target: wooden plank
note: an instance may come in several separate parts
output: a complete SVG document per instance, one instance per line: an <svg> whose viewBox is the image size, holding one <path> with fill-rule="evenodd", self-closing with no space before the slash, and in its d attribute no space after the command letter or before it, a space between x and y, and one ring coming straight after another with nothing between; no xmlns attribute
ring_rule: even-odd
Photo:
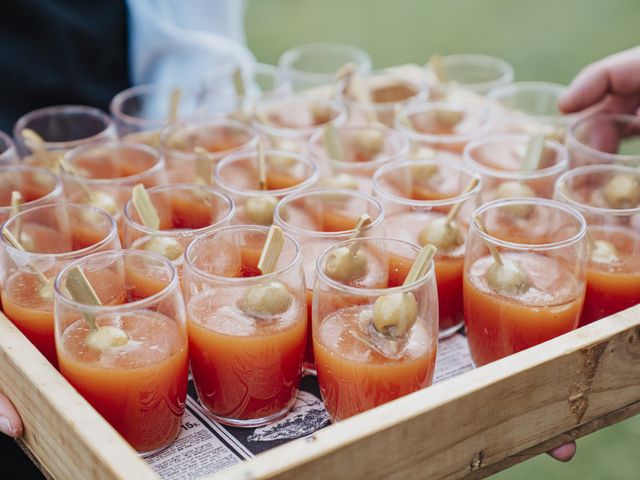
<svg viewBox="0 0 640 480"><path fill-rule="evenodd" d="M316 479L339 478L396 479L426 478L449 479L487 475L538 452L636 413L640 399L640 305L528 350L433 386L322 430L309 439L302 439L262 454L254 459L207 478L211 480L248 479Z"/></svg>
<svg viewBox="0 0 640 480"><path fill-rule="evenodd" d="M20 443L32 453L38 463L44 465L49 476L58 479L76 479L85 478L111 480L120 479L158 479L155 474L128 444L68 383L6 317L0 314L0 390L10 398L23 420L25 431Z"/></svg>

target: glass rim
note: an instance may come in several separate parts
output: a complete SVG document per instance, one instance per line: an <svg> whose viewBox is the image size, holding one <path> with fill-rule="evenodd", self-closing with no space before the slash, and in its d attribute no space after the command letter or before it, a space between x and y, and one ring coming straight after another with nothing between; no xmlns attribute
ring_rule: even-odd
<svg viewBox="0 0 640 480"><path fill-rule="evenodd" d="M128 176L108 178L90 178L63 170L59 173L61 178L70 179L76 182L92 185L101 186L108 185L112 186L120 184L138 183L148 176L160 173L165 170L165 162L164 157L160 151L145 144L124 142L120 140L110 140L108 141L101 141L84 144L66 152L62 160L64 164L74 166L74 161L76 157L90 150L102 148L110 150L123 149L136 150L152 156L155 162L151 167L135 174Z"/></svg>
<svg viewBox="0 0 640 480"><path fill-rule="evenodd" d="M487 166L477 161L473 158L472 151L477 148L485 146L492 143L501 143L509 141L513 143L522 143L526 146L531 136L524 134L503 134L499 135L494 135L473 140L466 145L463 154L463 161L467 167L474 171L478 172L482 175L504 179L516 179L531 180L543 177L555 175L569 168L569 156L567 148L562 144L555 140L549 138L545 138L545 147L551 149L560 157L560 161L551 166L540 169L532 170L502 170Z"/></svg>
<svg viewBox="0 0 640 480"><path fill-rule="evenodd" d="M285 241L290 243L294 248L294 252L293 259L286 265L281 268L270 273L252 277L227 277L206 272L194 265L193 254L200 242L204 242L219 234L234 233L262 233L265 237L265 243L269 232L270 227L258 225L229 225L215 229L197 237L189 244L184 253L185 268L192 274L198 277L202 280L211 281L219 284L224 283L235 286L251 285L275 279L295 268L301 261L301 251L300 246L293 236L283 230Z"/></svg>
<svg viewBox="0 0 640 480"><path fill-rule="evenodd" d="M112 116L129 124L138 126L143 128L148 127L152 130L166 126L166 119L156 119L131 115L123 111L122 107L125 102L135 97L140 96L153 95L157 92L164 92L167 88L157 84L143 84L130 87L119 92L112 99L109 105L109 110ZM180 91L182 100L185 96L195 100L196 96L192 89L186 86L176 86Z"/></svg>
<svg viewBox="0 0 640 480"><path fill-rule="evenodd" d="M397 152L389 155L380 155L384 157L376 160L360 161L350 161L333 159L327 153L325 148L320 146L319 142L324 136L323 129L312 134L307 143L307 147L310 155L320 158L326 158L332 165L340 167L348 166L353 167L369 168L382 165L394 161L403 156L408 155L410 147L410 143L407 137L397 130L384 125L367 125L361 124L355 125L347 124L339 127L339 131L354 131L373 130L382 131L385 138L391 138L399 143L399 148Z"/></svg>
<svg viewBox="0 0 640 480"><path fill-rule="evenodd" d="M370 194L357 190L326 187L316 187L293 193L281 199L276 206L274 213L274 224L281 226L285 230L294 234L304 236L330 239L335 238L343 238L354 233L355 229L333 232L327 232L315 230L309 230L295 226L285 221L280 214L281 209L284 209L287 203L298 200L302 197L309 195L316 195L339 194L354 197L359 197L375 207L379 214L374 218L370 224L363 228L365 231L379 226L384 220L385 216L384 209L380 202Z"/></svg>
<svg viewBox="0 0 640 480"><path fill-rule="evenodd" d="M568 195L562 186L569 180L579 176L595 173L614 171L631 174L640 179L640 171L636 168L621 165L611 164L596 164L577 167L562 174L556 181L554 187L554 193L566 203L581 212L586 212L594 214L620 217L640 214L640 205L634 208L627 208L621 209L597 207L577 201L573 197Z"/></svg>
<svg viewBox="0 0 640 480"><path fill-rule="evenodd" d="M184 150L172 148L167 144L168 137L183 128L194 128L197 130L209 127L230 127L240 129L250 137L247 141L237 146L230 149L217 152L208 152L208 154L221 158L236 152L243 151L258 144L259 140L259 135L253 128L239 121L227 118L223 115L217 115L204 120L190 122L178 121L161 129L159 150L165 154L169 154L172 158L177 157L181 161L197 157L193 150Z"/></svg>
<svg viewBox="0 0 640 480"><path fill-rule="evenodd" d="M515 71L512 65L506 60L496 56L484 54L470 53L461 53L442 56L442 61L445 66L478 65L489 67L495 67L501 74L494 79L482 82L465 83L461 83L454 80L449 82L462 87L477 90L485 90L500 85L512 83L515 77Z"/></svg>
<svg viewBox="0 0 640 480"><path fill-rule="evenodd" d="M480 175L462 164L458 164L439 159L408 159L389 163L379 168L375 173L372 180L372 188L374 193L390 201L416 207L431 207L448 206L466 202L479 193L482 188L482 179ZM465 193L459 193L452 197L436 200L416 200L393 194L380 187L380 180L382 176L396 169L416 166L420 165L433 165L444 167L462 172L468 175L470 180L475 177L479 180L478 184L470 191Z"/></svg>
<svg viewBox="0 0 640 480"><path fill-rule="evenodd" d="M370 55L363 49L354 45L335 42L312 42L293 47L285 51L278 59L277 66L284 71L284 76L293 75L298 78L303 78L310 79L317 82L329 82L333 80L336 72L313 72L294 67L293 64L304 54L314 53L321 49L346 52L356 58L356 71L363 73L370 71L372 66L372 60Z"/></svg>
<svg viewBox="0 0 640 480"><path fill-rule="evenodd" d="M511 198L494 200L484 204L477 209L472 217L470 224L474 230L484 241L494 245L501 246L513 250L536 251L548 251L567 247L579 242L585 237L587 229L586 221L583 215L573 207L555 200L533 197L515 197ZM574 218L578 224L578 232L566 239L548 243L536 244L520 243L503 240L481 231L476 222L475 215L480 216L490 210L504 207L514 204L520 205L525 204L537 206L543 205L551 209L561 210L566 214Z"/></svg>
<svg viewBox="0 0 640 480"><path fill-rule="evenodd" d="M597 112L579 118L569 126L567 133L567 144L571 143L571 147L577 147L585 152L596 156L602 159L608 160L612 162L620 161L629 162L640 160L640 153L631 155L605 152L594 148L579 140L575 133L577 129L587 123L602 120L609 122L619 122L627 124L633 124L640 127L640 117L631 114L604 112Z"/></svg>
<svg viewBox="0 0 640 480"><path fill-rule="evenodd" d="M408 247L416 253L416 257L422 249L414 244L400 239L385 237L367 237L363 238L350 239L331 245L324 249L315 262L316 272L316 283L320 280L332 288L341 292L362 297L377 297L390 294L410 292L432 280L435 275L435 262L432 257L429 267L423 276L408 285L402 285L394 287L380 288L362 288L344 284L328 276L322 267L323 259L333 250L339 248L348 246L355 242L381 242L398 244Z"/></svg>
<svg viewBox="0 0 640 480"><path fill-rule="evenodd" d="M310 167L310 173L308 177L299 183L290 187L280 189L266 190L259 190L242 189L231 185L222 179L220 172L224 167L244 157L257 159L258 155L258 150L245 150L232 153L221 159L215 166L213 173L213 179L218 187L233 196L247 197L252 196L269 196L282 197L299 190L305 189L310 187L316 183L319 177L319 170L317 164L302 153L276 149L264 149L265 159L269 156L278 156L293 157L298 161Z"/></svg>
<svg viewBox="0 0 640 480"><path fill-rule="evenodd" d="M15 248L5 239L4 235L0 235L0 242L7 251L40 259L47 259L62 260L79 256L85 256L90 255L92 250L99 249L114 239L119 239L117 225L113 217L103 210L92 205L66 202L42 205L24 210L6 220L0 228L0 231L9 227L18 220L25 221L24 216L42 211L48 209L73 209L90 211L101 216L109 221L109 228L105 235L97 242L81 249L64 252L54 253L47 253L26 251Z"/></svg>
<svg viewBox="0 0 640 480"><path fill-rule="evenodd" d="M19 207L20 212L36 207L41 203L45 202L58 195L62 195L63 191L63 186L60 177L47 168L23 164L9 164L7 165L0 165L0 176L7 170L36 174L48 176L53 182L53 187L51 191L39 198L22 203ZM6 206L0 206L0 214L11 211L12 207L8 205Z"/></svg>
<svg viewBox="0 0 640 480"><path fill-rule="evenodd" d="M14 127L14 138L21 139L21 131L29 125L33 120L48 116L53 116L70 113L75 114L84 114L93 116L99 119L104 124L104 128L97 133L91 136L78 139L57 142L44 140L43 144L50 150L54 150L71 149L89 142L99 141L108 132L113 131L115 140L115 128L109 114L98 108L84 105L65 104L45 107L30 111L18 119ZM19 143L24 143L20 139Z"/></svg>
<svg viewBox="0 0 640 480"><path fill-rule="evenodd" d="M275 92L272 99L269 95L263 97L257 102L255 107L256 111L259 109L264 108L264 104L271 103L277 103L283 99L293 99L297 101L301 99L307 99L311 102L319 102L328 104L338 113L335 117L326 122L317 125L298 127L280 127L271 123L264 123L254 116L251 125L257 132L269 136L281 137L289 139L296 139L311 135L318 131L322 131L323 127L332 122L336 126L341 126L345 124L348 118L348 111L342 103L334 99L297 92L292 93L288 92L283 93L279 92Z"/></svg>
<svg viewBox="0 0 640 480"><path fill-rule="evenodd" d="M174 265L168 259L161 255L156 253L143 250L131 249L121 249L98 252L85 256L74 261L65 266L57 275L54 282L54 301L59 301L80 311L96 313L108 313L143 308L151 304L156 303L172 293L177 288L179 292L179 285L177 271ZM148 297L130 302L117 305L89 305L77 302L73 299L68 297L64 292L61 283L62 279L68 274L68 271L75 267L82 268L82 264L100 257L114 257L125 258L130 256L137 257L150 257L169 267L170 276L169 283L159 291Z"/></svg>
<svg viewBox="0 0 640 480"><path fill-rule="evenodd" d="M456 143L468 141L484 135L491 127L491 118L493 114L493 109L488 105L484 105L468 101L454 101L440 100L434 101L428 100L409 104L401 109L395 120L394 125L396 129L413 141L419 141L433 143ZM453 134L436 134L421 132L403 123L400 118L408 118L413 114L436 110L439 107L463 107L456 109L464 111L473 111L480 112L483 117L483 124L478 128L469 133Z"/></svg>
<svg viewBox="0 0 640 480"><path fill-rule="evenodd" d="M573 122L579 115L575 113L566 114L559 112L556 114L538 115L516 109L511 109L503 103L501 99L505 97L514 95L515 93L537 91L553 92L558 97L567 89L567 85L544 81L520 81L496 86L487 93L486 97L488 101L496 104L507 111L502 111L498 108L493 109L494 114L500 116L507 116L514 113L520 115L528 117L536 121L551 122L560 120L564 123L568 124Z"/></svg>
<svg viewBox="0 0 640 480"><path fill-rule="evenodd" d="M175 237L190 238L205 233L213 228L217 228L222 224L232 219L235 213L235 205L232 199L223 192L218 191L212 185L205 185L182 183L176 184L167 184L157 185L148 189L147 192L150 197L155 193L180 191L189 190L205 190L213 196L224 202L228 208L227 213L213 224L203 227L195 229L174 229L166 230L149 228L134 219L131 213L133 206L132 199L127 200L123 209L124 218L127 223L131 224L131 228L150 235L165 237Z"/></svg>

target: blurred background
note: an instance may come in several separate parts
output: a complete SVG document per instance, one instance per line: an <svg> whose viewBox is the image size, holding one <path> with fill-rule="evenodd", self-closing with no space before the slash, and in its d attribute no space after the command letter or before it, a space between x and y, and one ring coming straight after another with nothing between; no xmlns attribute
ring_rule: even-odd
<svg viewBox="0 0 640 480"><path fill-rule="evenodd" d="M606 55L640 44L640 0L540 0L534 1L492 0L473 1L451 0L249 0L245 21L249 46L259 61L274 64L285 50L299 44L313 42L339 42L357 45L370 53L377 68L410 62L425 63L431 54L484 53L504 58L514 66L517 80L544 80L567 84L583 66ZM578 452L573 461L565 465L543 455L494 476L498 480L536 479L594 479L637 480L640 476L640 416L588 436L578 442Z"/></svg>

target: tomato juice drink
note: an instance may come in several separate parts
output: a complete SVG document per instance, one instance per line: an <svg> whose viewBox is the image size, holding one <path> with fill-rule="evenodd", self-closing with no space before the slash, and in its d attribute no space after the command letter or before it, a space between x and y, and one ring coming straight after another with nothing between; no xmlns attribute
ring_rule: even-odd
<svg viewBox="0 0 640 480"><path fill-rule="evenodd" d="M586 241L586 222L579 212L558 202L544 199L511 199L491 202L478 209L470 228L466 251L463 283L464 315L471 355L476 365L483 365L549 340L576 328L582 311L585 293ZM526 206L529 213L524 217L514 214L514 206ZM513 237L526 237L526 243L512 240Z"/></svg>
<svg viewBox="0 0 640 480"><path fill-rule="evenodd" d="M164 160L157 150L145 145L110 142L79 147L65 154L63 162L63 171L61 175L67 200L92 205L104 210L116 219L122 242L123 240L123 208L131 196L131 189L140 182L147 188L166 183L166 177Z"/></svg>
<svg viewBox="0 0 640 480"><path fill-rule="evenodd" d="M640 303L640 234L636 225L640 209L640 176L636 169L618 165L604 164L579 167L571 170L562 176L556 183L556 198L572 206L582 213L586 219L589 231L588 242L587 286L584 309L580 321L580 327Z"/></svg>
<svg viewBox="0 0 640 480"><path fill-rule="evenodd" d="M196 181L198 169L197 164L198 153L201 148L209 159L211 172L222 158L235 152L253 150L258 146L258 136L249 126L234 120L220 118L196 122L179 122L167 127L162 131L160 139L160 149L165 156L169 183L192 183Z"/></svg>
<svg viewBox="0 0 640 480"><path fill-rule="evenodd" d="M388 288L384 285L370 288L334 272L331 266L331 255L337 255L338 249L358 240L339 243L326 251L318 261L318 270L313 305L313 341L318 379L325 407L333 421L339 421L428 386L433 378L437 345L438 306L433 266L430 266L426 275L411 285ZM379 298L395 294L405 298L409 296L416 300L416 318L413 324L396 336L389 337L376 329L376 305ZM394 252L395 258L407 259L411 265L419 249L415 246L398 240L370 238L363 240L361 249L389 253ZM369 261L372 255L366 255Z"/></svg>
<svg viewBox="0 0 640 480"><path fill-rule="evenodd" d="M311 336L313 286L315 281L316 263L319 256L328 247L352 236L359 216L366 212L371 218L373 222L362 230L361 236L381 235L383 231L382 224L384 217L381 205L371 196L361 192L323 188L312 189L288 196L276 208L274 223L295 238L300 244L305 281L307 289L308 331L309 338L305 356L305 373L315 374L313 351Z"/></svg>
<svg viewBox="0 0 640 480"><path fill-rule="evenodd" d="M569 168L569 159L567 150L564 145L554 140L546 139L539 158L536 164L528 164L527 154L528 146L532 137L520 134L490 136L470 142L464 152L464 163L467 168L481 175L483 185L480 195L480 203L502 198L525 197L553 198L555 181Z"/></svg>
<svg viewBox="0 0 640 480"><path fill-rule="evenodd" d="M125 250L95 254L75 262L61 272L56 284L56 346L61 373L96 410L140 453L147 454L160 450L172 442L179 434L186 400L188 368L188 345L183 302L175 269L165 258L143 252ZM76 301L63 288L73 267L79 267L95 290L102 304L90 306ZM111 328L125 337L124 342L95 342L92 336L98 332L112 334ZM164 285L159 291L144 285L146 279ZM93 330L88 318L95 320L98 330ZM108 272L111 278L102 278ZM116 291L117 301L112 300ZM153 294L145 298L145 292Z"/></svg>
<svg viewBox="0 0 640 480"><path fill-rule="evenodd" d="M474 102L452 101L425 101L406 106L400 113L395 122L395 127L411 141L415 149L420 147L437 151L442 150L454 153L460 158L466 145L473 140L487 134L490 124L488 107Z"/></svg>
<svg viewBox="0 0 640 480"><path fill-rule="evenodd" d="M228 156L218 163L214 171L214 184L235 202L237 210L233 223L241 225L261 225L268 226L272 224L274 211L279 200L286 196L306 189L314 185L318 179L318 169L315 163L305 155L289 151L269 150L264 150L265 172L264 186L260 181L259 152L255 151L239 152Z"/></svg>
<svg viewBox="0 0 640 480"><path fill-rule="evenodd" d="M462 280L466 240L470 215L476 204L481 185L476 185L468 192L468 187L474 178L473 172L448 160L448 154L444 154L444 159L428 160L413 160L390 163L379 169L374 178L374 195L385 208L386 216L385 222L387 230L393 233L394 237L418 245L434 244L438 249L434 258L438 296L440 337L444 338L453 334L463 326ZM458 212L447 226L446 222L449 212L455 208ZM403 279L393 279L393 285L400 285Z"/></svg>
<svg viewBox="0 0 640 480"><path fill-rule="evenodd" d="M229 197L209 186L190 184L172 184L153 187L147 191L152 204L158 214L160 222L159 229L148 228L142 222L132 200L128 201L124 210L124 247L153 251L162 255L172 261L181 279L184 260L184 251L194 238L216 228L229 224L235 213L233 202Z"/></svg>
<svg viewBox="0 0 640 480"><path fill-rule="evenodd" d="M331 147L327 145L325 131L316 132L310 139L308 145L310 157L318 164L321 176L320 186L339 186L335 184L341 182L365 193L371 193L371 178L376 170L381 166L392 161L404 159L409 153L409 142L402 134L385 126L347 125L336 128L336 135L339 147L338 151L334 152Z"/></svg>
<svg viewBox="0 0 640 480"><path fill-rule="evenodd" d="M53 365L57 366L54 341L53 281L57 273L70 262L96 252L116 249L120 246L114 221L106 213L91 206L74 204L53 204L29 209L11 218L5 225L26 251L22 252L10 244L3 235L0 241L2 248L3 274L1 296L3 312L40 351ZM102 278L96 288L109 290ZM109 277L106 271L103 278Z"/></svg>
<svg viewBox="0 0 640 480"><path fill-rule="evenodd" d="M184 279L188 321L192 372L200 401L211 417L225 424L242 427L253 427L271 422L286 415L295 401L302 372L302 366L307 336L307 318L306 293L298 246L291 237L285 237L285 245L274 272L263 275L257 266L268 231L266 227L237 226L221 228L200 237L191 244L187 251Z"/></svg>
<svg viewBox="0 0 640 480"><path fill-rule="evenodd" d="M44 168L22 165L2 165L0 169L0 222L7 220L14 212L11 202L13 192L18 192L20 196L20 204L17 208L17 212L36 206L61 202L63 197L62 184L56 175Z"/></svg>

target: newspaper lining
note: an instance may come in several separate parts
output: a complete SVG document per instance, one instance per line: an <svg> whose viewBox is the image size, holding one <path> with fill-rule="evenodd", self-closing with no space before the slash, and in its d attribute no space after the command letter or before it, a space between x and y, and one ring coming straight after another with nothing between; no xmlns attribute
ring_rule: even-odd
<svg viewBox="0 0 640 480"><path fill-rule="evenodd" d="M154 471L165 480L196 480L229 467L262 452L297 438L305 437L330 423L321 401L316 377L305 377L302 381L296 403L290 413L284 419L269 425L252 429L243 429L224 426L208 417L205 410L199 404L192 383L190 387L181 432L177 440L167 448L145 459ZM463 334L457 334L439 343L434 383L456 376L474 368L470 355L466 338Z"/></svg>

